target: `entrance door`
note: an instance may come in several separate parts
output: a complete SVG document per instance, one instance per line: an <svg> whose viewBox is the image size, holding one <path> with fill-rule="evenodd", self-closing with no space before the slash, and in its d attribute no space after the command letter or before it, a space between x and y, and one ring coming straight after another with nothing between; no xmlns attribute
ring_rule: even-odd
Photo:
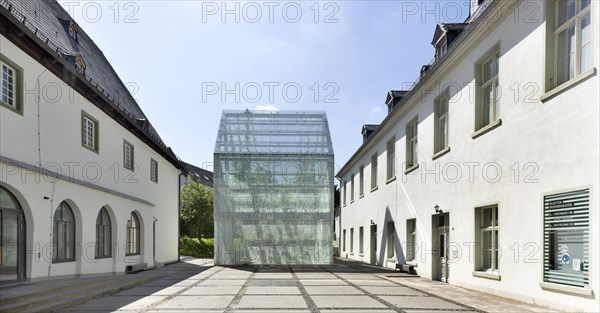
<svg viewBox="0 0 600 313"><path fill-rule="evenodd" d="M377 265L377 225L371 225L370 232L370 264L373 265Z"/></svg>
<svg viewBox="0 0 600 313"><path fill-rule="evenodd" d="M432 231L434 240L433 244L434 248L433 279L448 283L449 273L449 214L447 213L433 216L433 227Z"/></svg>
<svg viewBox="0 0 600 313"><path fill-rule="evenodd" d="M16 199L5 189L0 186L0 283L24 279L24 236L24 219L22 211Z"/></svg>

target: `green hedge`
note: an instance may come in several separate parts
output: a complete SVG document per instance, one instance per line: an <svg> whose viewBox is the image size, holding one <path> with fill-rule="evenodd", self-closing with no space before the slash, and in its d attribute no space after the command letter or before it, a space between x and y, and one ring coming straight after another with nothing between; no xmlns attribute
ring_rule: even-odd
<svg viewBox="0 0 600 313"><path fill-rule="evenodd" d="M185 236L181 236L180 254L182 255L191 256L201 258L214 258L214 238L204 238L200 241L196 238L192 238Z"/></svg>

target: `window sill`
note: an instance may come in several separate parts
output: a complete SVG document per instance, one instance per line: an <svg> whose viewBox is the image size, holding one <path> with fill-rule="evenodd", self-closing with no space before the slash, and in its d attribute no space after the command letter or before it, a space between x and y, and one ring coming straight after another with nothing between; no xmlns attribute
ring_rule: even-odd
<svg viewBox="0 0 600 313"><path fill-rule="evenodd" d="M8 104L3 101L0 101L0 106L1 106L13 112L22 116L23 116L23 113L21 109L18 107L21 105L17 104L19 106L15 106L17 107Z"/></svg>
<svg viewBox="0 0 600 313"><path fill-rule="evenodd" d="M363 194L359 196L359 200L360 199L364 198L364 194Z"/></svg>
<svg viewBox="0 0 600 313"><path fill-rule="evenodd" d="M354 203L354 200L352 200L351 199L350 204Z"/></svg>
<svg viewBox="0 0 600 313"><path fill-rule="evenodd" d="M352 252L348 253L353 256L355 254Z"/></svg>
<svg viewBox="0 0 600 313"><path fill-rule="evenodd" d="M543 290L552 291L587 297L593 297L593 290L588 288L570 286L553 283L544 282L540 282L539 285Z"/></svg>
<svg viewBox="0 0 600 313"><path fill-rule="evenodd" d="M344 204L343 207L346 207L347 205L348 204Z"/></svg>
<svg viewBox="0 0 600 313"><path fill-rule="evenodd" d="M416 267L418 267L418 263L414 260L409 260L411 261L405 261L405 264Z"/></svg>
<svg viewBox="0 0 600 313"><path fill-rule="evenodd" d="M370 192L374 192L374 191L378 190L378 186L374 186L376 187L371 188Z"/></svg>
<svg viewBox="0 0 600 313"><path fill-rule="evenodd" d="M595 67L589 70L554 88L546 93L540 97L540 101L543 103L547 101L568 90L584 81L590 77L595 76L597 71Z"/></svg>
<svg viewBox="0 0 600 313"><path fill-rule="evenodd" d="M482 271L473 271L472 274L473 276L483 278L500 281L501 280L501 276L497 273L486 272Z"/></svg>
<svg viewBox="0 0 600 313"><path fill-rule="evenodd" d="M99 154L99 149L94 149L90 147L83 145L82 146L82 147L97 154Z"/></svg>
<svg viewBox="0 0 600 313"><path fill-rule="evenodd" d="M99 257L95 257L96 260L109 259L113 258L111 257L113 256L101 256Z"/></svg>
<svg viewBox="0 0 600 313"><path fill-rule="evenodd" d="M359 257L364 257L364 253L359 253Z"/></svg>
<svg viewBox="0 0 600 313"><path fill-rule="evenodd" d="M435 154L431 157L433 161L434 160L450 152L450 147L447 147L435 153Z"/></svg>
<svg viewBox="0 0 600 313"><path fill-rule="evenodd" d="M74 259L70 259L68 260L52 260L52 264L65 263L71 263L77 261Z"/></svg>
<svg viewBox="0 0 600 313"><path fill-rule="evenodd" d="M396 180L396 176L389 178L386 182L386 184L388 184Z"/></svg>
<svg viewBox="0 0 600 313"><path fill-rule="evenodd" d="M411 167L407 168L404 173L406 175L414 171L420 167L418 166L420 165L416 164Z"/></svg>
<svg viewBox="0 0 600 313"><path fill-rule="evenodd" d="M387 262L396 262L396 259L394 258L387 258Z"/></svg>
<svg viewBox="0 0 600 313"><path fill-rule="evenodd" d="M141 254L139 253L134 253L130 254L125 254L125 256L138 256Z"/></svg>
<svg viewBox="0 0 600 313"><path fill-rule="evenodd" d="M498 127L502 125L502 120L500 119L497 120L483 127L476 131L471 135L472 139L475 139Z"/></svg>

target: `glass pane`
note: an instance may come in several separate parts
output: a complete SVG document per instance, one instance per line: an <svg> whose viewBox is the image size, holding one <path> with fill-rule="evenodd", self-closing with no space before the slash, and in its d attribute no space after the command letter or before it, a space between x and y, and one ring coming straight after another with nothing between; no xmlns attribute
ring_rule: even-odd
<svg viewBox="0 0 600 313"><path fill-rule="evenodd" d="M576 0L560 0L558 4L558 22L557 27L559 27L569 20L570 19L574 17L576 12Z"/></svg>
<svg viewBox="0 0 600 313"><path fill-rule="evenodd" d="M493 68L492 59L489 59L491 60L485 62L482 66L483 71L482 82L484 83L489 81L493 75Z"/></svg>
<svg viewBox="0 0 600 313"><path fill-rule="evenodd" d="M482 227L486 228L492 226L492 209L488 208L484 209L483 210L483 214Z"/></svg>
<svg viewBox="0 0 600 313"><path fill-rule="evenodd" d="M484 126L490 123L490 118L491 99L493 98L492 91L493 93L493 88L490 84L483 89L482 109L482 113L481 126Z"/></svg>
<svg viewBox="0 0 600 313"><path fill-rule="evenodd" d="M18 220L16 214L11 214L0 212L2 216L0 227L0 232L2 236L2 241L0 247L1 248L0 255L1 259L0 266L0 280L13 280L17 279L18 253Z"/></svg>
<svg viewBox="0 0 600 313"><path fill-rule="evenodd" d="M575 26L573 26L560 33L558 37L558 84L562 83L574 77L575 65L575 46L576 42L575 35Z"/></svg>
<svg viewBox="0 0 600 313"><path fill-rule="evenodd" d="M20 207L18 203L14 197L5 189L1 187L0 188L0 206L1 208L10 209L20 209Z"/></svg>
<svg viewBox="0 0 600 313"><path fill-rule="evenodd" d="M581 56L580 65L580 73L584 72L592 67L592 53L591 34L590 15L588 12L581 20L581 45L580 58Z"/></svg>
<svg viewBox="0 0 600 313"><path fill-rule="evenodd" d="M491 250L487 249L486 248L483 252L482 269L486 270L492 268L491 263L492 258L492 254Z"/></svg>
<svg viewBox="0 0 600 313"><path fill-rule="evenodd" d="M590 5L591 1L589 0L581 0L580 3L579 10L577 11L580 11L586 8Z"/></svg>

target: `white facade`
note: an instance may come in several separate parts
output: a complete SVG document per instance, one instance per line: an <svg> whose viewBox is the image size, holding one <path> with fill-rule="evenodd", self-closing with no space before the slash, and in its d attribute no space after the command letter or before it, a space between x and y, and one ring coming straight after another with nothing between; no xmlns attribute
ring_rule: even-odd
<svg viewBox="0 0 600 313"><path fill-rule="evenodd" d="M83 95L71 87L75 82L57 76L40 61L24 51L3 32L0 36L0 52L3 62L16 68L21 77L17 80L20 109L15 110L5 103L0 108L0 186L15 197L23 213L22 229L18 250L15 243L5 242L2 247L3 261L18 262L18 277L3 277L3 280L40 279L50 277L124 272L128 265L145 263L150 267L178 260L178 231L179 167L175 158L148 144L148 139L118 123L116 118L111 117L88 99L102 95ZM57 207L63 202L69 204L74 216L74 256L58 262L53 250L53 241L58 240L54 218ZM110 218L109 252L99 258L96 252L98 231L97 220L101 208L105 208ZM95 130L96 152L83 146L83 114L95 120L97 126ZM124 167L124 141L134 146L133 171ZM138 246L135 239L128 240L128 222L134 212L139 224L136 230L129 229L133 239L139 233ZM151 180L151 162L156 162L159 175ZM127 246L133 249L127 253Z"/></svg>
<svg viewBox="0 0 600 313"><path fill-rule="evenodd" d="M337 175L341 183L341 225L338 235L342 257L393 268L398 264L411 264L420 276L520 300L572 310L597 311L600 306L598 273L600 266L598 221L600 136L598 70L599 66L600 2L590 1L591 25L584 30L591 32L588 65L558 87L554 82L554 39L555 1L496 1L463 32L441 59L437 61L348 162ZM544 197L570 191L589 190L587 234L574 236L587 244L587 252L576 258L575 244L571 245L572 261L565 250L568 244L558 244L560 251L545 250L545 225L551 201L546 198L546 217ZM496 52L498 57L498 83L501 93L498 101L497 120L478 130L477 107L481 100L479 91L481 67ZM575 275L587 275L586 286L580 287L545 280L544 257L554 263L554 252L563 257L561 265ZM439 140L436 107L444 96L448 92L448 148L434 147ZM407 125L416 119L418 124L415 167L407 168ZM498 245L498 261L488 258L483 244L493 231ZM394 169L389 180L387 175L389 142L393 142ZM484 214L493 212L497 208L495 224L483 227ZM372 186L372 155L377 158L377 182ZM359 192L360 166L364 167L364 194ZM414 259L409 256L413 233L415 246ZM363 227L363 248L360 252L360 227ZM355 183L353 202L350 194L352 177ZM414 233L409 226L414 222L416 227ZM386 250L391 239L391 254Z"/></svg>

